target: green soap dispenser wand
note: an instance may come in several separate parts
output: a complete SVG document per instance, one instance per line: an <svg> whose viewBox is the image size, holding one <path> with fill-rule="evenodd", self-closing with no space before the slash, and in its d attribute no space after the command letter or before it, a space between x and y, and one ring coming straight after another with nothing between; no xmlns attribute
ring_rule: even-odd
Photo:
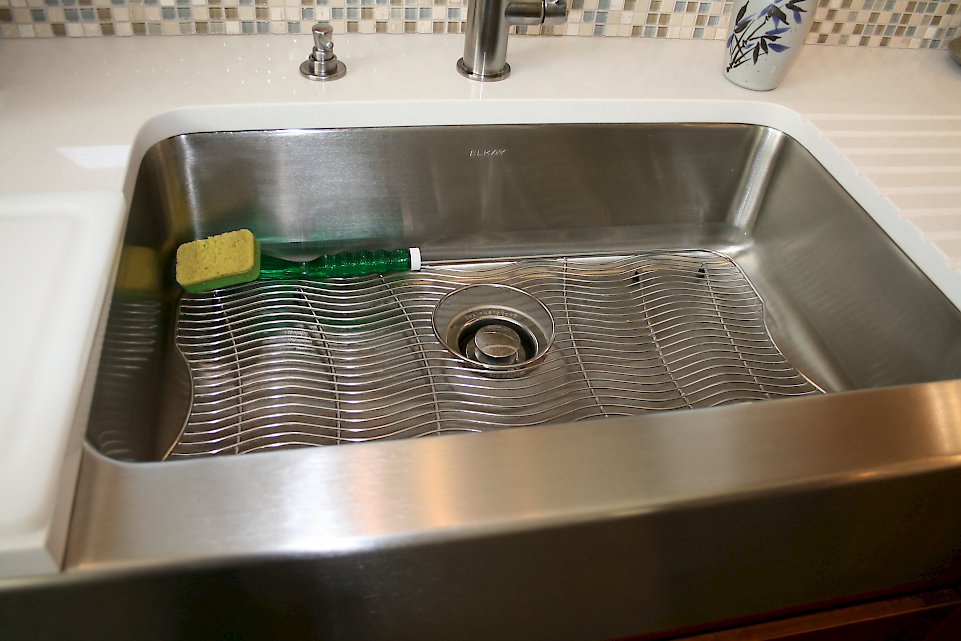
<svg viewBox="0 0 961 641"><path fill-rule="evenodd" d="M331 255L324 255L307 262L291 261L261 254L259 279L317 279L341 277L350 277L401 271L418 271L421 267L421 256L419 248L407 249L343 252Z"/></svg>

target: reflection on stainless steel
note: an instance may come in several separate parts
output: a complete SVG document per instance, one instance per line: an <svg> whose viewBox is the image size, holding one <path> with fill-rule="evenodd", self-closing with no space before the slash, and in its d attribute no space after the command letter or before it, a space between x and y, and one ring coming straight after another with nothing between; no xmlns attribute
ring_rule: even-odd
<svg viewBox="0 0 961 641"><path fill-rule="evenodd" d="M125 395L104 393L90 422L63 578L0 588L0 629L66 639L77 628L104 638L163 639L175 611L182 636L242 638L253 630L281 630L294 639L590 639L613 638L760 614L888 589L961 578L961 316L809 154L792 139L764 128L736 125L570 125L222 133L182 136L160 143L144 158L130 213L127 243L154 248L167 279L159 304L152 361L129 369L127 398L159 408L155 413L107 406ZM730 257L760 296L771 337L789 362L829 393L769 401L452 436L161 462L154 447L125 449L141 462L119 462L98 449L107 425L115 442L171 443L169 428L191 403L188 370L174 346L179 293L167 269L178 242L249 226L274 255L307 257L334 249L420 246L432 280L453 259L466 270L505 269L504 257L543 267L545 292L533 291L557 317L555 353L579 351L579 392L552 398L597 417L646 392L641 384L607 385L596 375L617 361L561 319L624 301L557 295L557 264L543 257L567 256L567 272L593 264L615 281L624 274L592 254L631 257L693 249ZM334 298L312 308L287 337L320 363L307 371L340 400L351 390L327 363L342 347L331 343ZM444 355L430 351L430 313L394 288L380 308L407 311L383 316L404 334L405 373ZM124 359L104 357L99 388L115 381ZM450 393L440 377L418 380L428 398ZM225 364L208 372L233 386L240 379ZM510 411L490 412L481 422L511 424ZM526 380L483 378L486 388ZM625 319L629 341L645 332ZM434 296L459 286L440 279ZM429 401L422 410L432 415L445 409Z"/></svg>
<svg viewBox="0 0 961 641"><path fill-rule="evenodd" d="M88 429L88 439L99 451L119 460L143 460L155 457L151 441L153 431L129 429L131 425L142 425L152 421L158 404L157 395L145 385L146 380L154 379L161 349L162 323L160 302L146 299L116 297L111 308L99 365L101 371L93 402L93 413L99 418Z"/></svg>
<svg viewBox="0 0 961 641"><path fill-rule="evenodd" d="M727 258L708 252L679 252L615 258L543 259L426 268L420 272L312 283L304 281L264 282L183 298L176 340L190 367L194 388L193 404L184 432L170 451L170 458L347 442L360 442L534 425L814 393L818 389L785 362L765 329L761 302L740 271ZM461 360L433 334L439 304L457 310L458 296L468 294L466 311L474 322L509 322L520 330L533 325L539 338L515 345L525 353L520 364L487 363L474 360L471 328L456 324L459 315L450 315L439 326L452 331L447 340L466 352ZM551 315L558 323L557 337L549 341L539 326L553 326ZM516 377L491 379L489 374L514 371Z"/></svg>

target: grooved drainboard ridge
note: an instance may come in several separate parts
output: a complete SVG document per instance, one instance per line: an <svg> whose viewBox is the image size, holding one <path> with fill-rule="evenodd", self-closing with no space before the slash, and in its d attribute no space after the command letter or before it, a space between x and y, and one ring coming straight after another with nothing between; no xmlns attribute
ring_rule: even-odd
<svg viewBox="0 0 961 641"><path fill-rule="evenodd" d="M765 327L763 302L733 260L711 251L678 251L611 257L523 259L424 267L423 271L323 281L262 281L182 298L175 341L190 366L194 401L183 433L168 458L244 453L267 448L313 446L507 428L818 393L819 389L785 360ZM517 378L491 378L466 368L434 336L431 314L442 296L468 284L495 283L512 285L540 299L555 317L556 341L541 364Z"/></svg>

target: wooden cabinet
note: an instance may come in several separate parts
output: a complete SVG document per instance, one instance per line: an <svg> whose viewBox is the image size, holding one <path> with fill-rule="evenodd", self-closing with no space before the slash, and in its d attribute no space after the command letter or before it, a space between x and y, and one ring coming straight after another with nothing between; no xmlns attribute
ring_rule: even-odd
<svg viewBox="0 0 961 641"><path fill-rule="evenodd" d="M961 589L948 588L808 614L713 632L671 638L681 641L947 641L961 641Z"/></svg>

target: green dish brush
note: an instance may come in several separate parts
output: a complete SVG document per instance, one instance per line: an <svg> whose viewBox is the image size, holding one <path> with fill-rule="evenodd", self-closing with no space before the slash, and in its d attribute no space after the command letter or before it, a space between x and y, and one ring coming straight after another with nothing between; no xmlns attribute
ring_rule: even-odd
<svg viewBox="0 0 961 641"><path fill-rule="evenodd" d="M199 293L261 279L290 279L294 278L319 279L379 274L397 271L416 271L422 267L419 248L350 252L321 256L308 262L297 262L261 255L259 242L250 230L242 229L183 244L177 249L176 264L176 279L187 292Z"/></svg>

